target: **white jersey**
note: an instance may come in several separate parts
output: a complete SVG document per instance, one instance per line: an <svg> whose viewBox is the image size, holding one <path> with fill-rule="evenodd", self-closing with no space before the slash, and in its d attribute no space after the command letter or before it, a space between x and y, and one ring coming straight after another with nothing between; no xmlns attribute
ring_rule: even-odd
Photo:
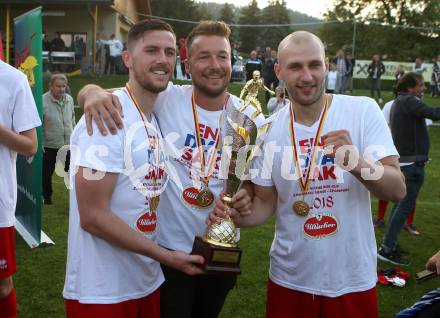
<svg viewBox="0 0 440 318"><path fill-rule="evenodd" d="M338 73L337 71L329 71L327 77L327 87L325 87L329 90L335 90L336 88L337 79Z"/></svg>
<svg viewBox="0 0 440 318"><path fill-rule="evenodd" d="M104 136L98 133L88 137L83 116L71 135L72 156L71 173L70 209L66 279L63 294L66 299L73 299L83 303L108 304L144 297L156 290L164 280L159 263L148 257L119 248L93 235L81 228L75 188L74 174L78 166L119 174L111 201L111 208L115 215L132 228L153 241L155 237L157 218L156 213L150 210L149 198L159 193L166 185L167 178L163 155L160 160L159 171L157 167L157 151L152 151L142 119L134 104L124 89L115 92L123 106L124 116L123 120L124 126L116 135ZM156 130L154 115L151 123L147 125L151 143L157 148L160 132Z"/></svg>
<svg viewBox="0 0 440 318"><path fill-rule="evenodd" d="M0 60L0 126L11 130L18 133L32 129L41 125L41 123L32 93L25 75L16 69ZM14 225L17 194L16 161L17 153L0 142L0 227L10 227Z"/></svg>
<svg viewBox="0 0 440 318"><path fill-rule="evenodd" d="M205 222L208 215L212 210L213 205L203 208L198 205L196 199L200 185L199 169L191 169L195 156L198 151L196 133L191 102L192 86L178 86L170 83L166 91L161 93L155 105L155 112L165 139L169 147L168 152L171 153L169 174L171 180L162 196L158 214L158 227L157 240L158 244L169 249L191 252L195 236L203 236L207 228ZM214 151L216 138L220 132L219 121L222 111L209 111L197 106L198 117L201 139L205 153L206 162ZM221 147L218 149L216 159L216 164L209 182L209 188L217 199L223 189L224 180L219 178L218 171L221 155ZM238 109L241 105L240 99L231 95L229 99ZM256 120L257 126L264 122L264 115L259 115ZM195 159L195 167L199 167L199 160ZM250 106L245 112L253 113Z"/></svg>
<svg viewBox="0 0 440 318"><path fill-rule="evenodd" d="M286 107L270 119L275 122L265 141L264 157L269 158L270 144L282 147L274 155L273 165L265 159L265 167L252 182L262 186L274 186L278 193L278 204L276 212L276 230L270 253L270 279L277 284L290 289L317 295L336 297L347 293L368 290L376 285L376 245L371 213L369 191L352 175L336 166L333 159L324 155L322 149L317 152L315 170L311 173L314 177L306 194L303 197L299 182L294 175L293 149L290 134L290 108ZM378 106L372 99L364 97L353 97L342 95L334 95L323 128L321 136L331 131L345 129L349 131L353 145L357 147L360 155L374 161L390 156L397 156L389 130ZM309 160L311 147L317 130L318 122L309 127L296 123L294 124L301 169L305 169L304 163ZM293 202L305 200L311 209L306 217L299 216L292 209ZM263 156L256 158L253 168L263 167ZM322 138L317 145L323 145Z"/></svg>

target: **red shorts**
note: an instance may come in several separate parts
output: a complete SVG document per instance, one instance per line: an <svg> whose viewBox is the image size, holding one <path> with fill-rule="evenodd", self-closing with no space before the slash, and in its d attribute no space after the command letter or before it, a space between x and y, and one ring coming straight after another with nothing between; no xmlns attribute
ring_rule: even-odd
<svg viewBox="0 0 440 318"><path fill-rule="evenodd" d="M84 304L80 303L76 300L65 299L66 311L66 318L94 318L98 317L113 318L139 318L143 317L156 318L160 318L160 290L159 288L151 294L142 298L125 301L120 303L110 304Z"/></svg>
<svg viewBox="0 0 440 318"><path fill-rule="evenodd" d="M0 228L0 279L4 279L13 275L17 271L15 250L15 246L14 227L6 227Z"/></svg>
<svg viewBox="0 0 440 318"><path fill-rule="evenodd" d="M329 297L309 294L289 289L278 285L269 280L267 291L266 318L338 318L345 317L368 318L378 318L377 295L376 287L366 291L362 292L349 293L338 297Z"/></svg>

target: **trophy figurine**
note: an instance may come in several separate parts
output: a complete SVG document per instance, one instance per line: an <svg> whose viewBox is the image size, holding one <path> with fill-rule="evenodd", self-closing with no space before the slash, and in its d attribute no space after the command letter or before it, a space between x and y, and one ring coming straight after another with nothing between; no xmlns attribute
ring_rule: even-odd
<svg viewBox="0 0 440 318"><path fill-rule="evenodd" d="M224 177L227 173L227 178L224 183L224 187L220 199L227 206L232 207L232 198L241 186L243 176L247 174L249 170L250 163L257 149L253 147L250 152L247 146L257 145L261 139L261 135L267 131L268 125L264 124L264 115L254 115L258 111L251 107L247 107L246 112L242 112L229 102L222 115L222 125L221 129L223 144L221 163L221 173ZM192 254L202 255L205 259L203 267L206 272L211 273L223 273L238 274L241 272L240 268L241 250L238 245L237 234L237 230L231 218L228 217L220 222L209 227L203 237L196 237L194 242ZM227 146L225 141L229 141Z"/></svg>
<svg viewBox="0 0 440 318"><path fill-rule="evenodd" d="M271 95L275 95L275 93L264 85L263 81L260 77L260 72L257 70L253 72L253 78L248 81L243 88L240 94L240 100L245 96L244 101L244 105L241 111L250 105L256 108L259 113L256 114L262 113L262 107L258 99L258 95L260 88L264 88L264 90L268 91Z"/></svg>

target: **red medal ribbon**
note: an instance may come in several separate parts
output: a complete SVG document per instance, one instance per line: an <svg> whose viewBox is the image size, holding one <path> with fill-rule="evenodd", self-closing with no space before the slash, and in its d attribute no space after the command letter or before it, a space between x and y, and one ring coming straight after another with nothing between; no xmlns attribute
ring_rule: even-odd
<svg viewBox="0 0 440 318"><path fill-rule="evenodd" d="M154 180L155 184L156 182L160 172L160 161L161 153L160 149L159 130L157 126L155 120L155 127L157 138L153 138L149 133L145 116L140 108L139 104L132 92L130 87L128 83L126 85L126 91L128 95L133 102L142 120L147 136L150 148L150 149L156 153L157 163L154 167L155 173L153 181ZM157 152L156 152L156 148L154 144L154 139L156 139L157 148Z"/></svg>
<svg viewBox="0 0 440 318"><path fill-rule="evenodd" d="M308 163L306 169L306 177L304 182L302 171L299 163L294 126L295 119L294 121L293 103L291 103L290 112L290 131L291 141L293 145L293 152L295 164L295 168L299 176L300 184L302 193L305 194L307 191L311 181L310 173L314 168L314 159L318 143L324 124L326 116L328 109L328 98L326 95L325 103L324 107L321 113L318 126L314 140L313 145L310 161Z"/></svg>
<svg viewBox="0 0 440 318"><path fill-rule="evenodd" d="M197 106L195 102L195 97L193 92L191 102L192 100L192 109L194 122L196 133L196 137L198 149L199 157L200 155L201 172L204 183L207 187L215 165L216 160L220 142L221 119L222 115L220 115L219 120L219 131L218 131L215 143L215 148L208 158L208 170L206 174L206 165L205 156L202 143L201 141L201 137L198 118ZM223 112L227 102L229 98L229 94L228 94L223 107Z"/></svg>

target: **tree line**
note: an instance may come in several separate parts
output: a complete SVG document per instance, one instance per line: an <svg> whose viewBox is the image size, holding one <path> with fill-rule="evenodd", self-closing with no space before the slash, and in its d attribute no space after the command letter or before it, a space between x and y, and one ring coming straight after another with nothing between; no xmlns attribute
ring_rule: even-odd
<svg viewBox="0 0 440 318"><path fill-rule="evenodd" d="M287 34L295 30L307 30L315 33L321 37L327 48L327 52L331 55L341 48L347 51L352 51L353 37L355 32L355 57L361 59L370 58L373 54L378 53L388 59L413 61L417 57L421 57L427 60L440 52L440 0L335 0L332 7L325 14L322 20L288 9L285 0L270 0L265 8L259 8L256 0L250 0L247 6L237 7L232 4L199 3L192 0L152 0L152 14L156 16L190 21L211 20L222 20L229 24L250 25L293 24L316 22L334 22L313 25L277 27L238 27L232 26L231 40L238 44L239 50L246 53L258 46L277 48L279 42ZM169 21L173 26L178 37L186 37L195 24Z"/></svg>

